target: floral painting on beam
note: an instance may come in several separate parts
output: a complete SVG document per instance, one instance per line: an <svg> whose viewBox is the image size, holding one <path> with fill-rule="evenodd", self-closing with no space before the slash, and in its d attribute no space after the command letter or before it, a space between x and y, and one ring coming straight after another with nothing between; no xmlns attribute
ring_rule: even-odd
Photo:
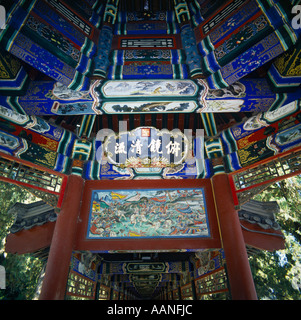
<svg viewBox="0 0 301 320"><path fill-rule="evenodd" d="M117 190L94 190L92 194L87 236L88 239L129 238L137 237L148 238L158 238L181 237L185 238L196 237L210 237L210 231L204 194L204 190L201 188L187 189L177 189Z"/></svg>

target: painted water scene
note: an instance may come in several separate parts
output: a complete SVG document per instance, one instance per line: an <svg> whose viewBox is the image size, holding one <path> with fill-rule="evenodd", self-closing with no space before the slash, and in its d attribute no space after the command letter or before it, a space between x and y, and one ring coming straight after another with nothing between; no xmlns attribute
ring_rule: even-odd
<svg viewBox="0 0 301 320"><path fill-rule="evenodd" d="M92 193L91 205L87 238L91 239L112 238L145 237L209 237L210 235L205 203L203 189L199 188L191 189L185 189L127 190L110 191L104 190L94 190Z"/></svg>
<svg viewBox="0 0 301 320"><path fill-rule="evenodd" d="M189 80L170 80L166 81L156 80L138 80L119 81L109 81L105 82L101 89L104 96L108 98L116 97L143 96L159 97L164 96L194 96L199 89L197 85L193 81Z"/></svg>

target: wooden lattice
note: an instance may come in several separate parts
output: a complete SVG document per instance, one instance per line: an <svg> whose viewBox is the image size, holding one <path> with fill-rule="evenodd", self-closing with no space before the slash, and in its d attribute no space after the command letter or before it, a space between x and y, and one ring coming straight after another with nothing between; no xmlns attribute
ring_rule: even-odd
<svg viewBox="0 0 301 320"><path fill-rule="evenodd" d="M33 186L49 191L53 191L54 192L59 193L62 181L62 177L27 166L18 162L13 161L0 157L0 174L4 177Z"/></svg>
<svg viewBox="0 0 301 320"><path fill-rule="evenodd" d="M97 299L102 300L107 300L109 299L110 289L110 288L102 284L99 287L99 298Z"/></svg>
<svg viewBox="0 0 301 320"><path fill-rule="evenodd" d="M62 187L65 181L63 176L54 172L50 172L39 169L17 161L12 160L8 158L0 156L0 179L6 182L15 184L25 189L39 198L40 198L50 205L54 207L60 207L59 200L62 199Z"/></svg>
<svg viewBox="0 0 301 320"><path fill-rule="evenodd" d="M227 277L225 269L222 266L222 268L213 272L205 275L195 280L196 291L199 299L202 295L205 295L217 293L224 292L228 291L227 281Z"/></svg>
<svg viewBox="0 0 301 320"><path fill-rule="evenodd" d="M192 290L192 286L191 283L189 283L181 287L181 294L182 300L191 300L193 296Z"/></svg>
<svg viewBox="0 0 301 320"><path fill-rule="evenodd" d="M66 295L80 298L84 298L94 300L95 292L95 287L96 283L90 279L89 278L85 277L80 274L73 271L70 271L66 290Z"/></svg>
<svg viewBox="0 0 301 320"><path fill-rule="evenodd" d="M268 162L242 170L235 172L229 176L229 180L232 187L235 203L235 205L239 205L247 201L247 200L263 190L270 185L276 182L301 173L301 150L290 153L282 157L274 158Z"/></svg>

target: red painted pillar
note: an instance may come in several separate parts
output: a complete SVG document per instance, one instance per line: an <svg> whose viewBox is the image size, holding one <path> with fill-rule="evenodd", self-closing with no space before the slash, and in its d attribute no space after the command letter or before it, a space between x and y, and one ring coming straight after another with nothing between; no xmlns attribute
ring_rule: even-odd
<svg viewBox="0 0 301 320"><path fill-rule="evenodd" d="M232 298L234 300L258 300L246 250L245 243L237 212L234 206L233 198L227 174L217 174L211 180L214 194L221 237L227 265L228 276Z"/></svg>
<svg viewBox="0 0 301 320"><path fill-rule="evenodd" d="M62 300L64 299L70 263L76 232L77 222L80 211L84 180L78 176L73 175L69 176L60 213L59 214L56 223L50 249L45 275L39 299L42 300Z"/></svg>

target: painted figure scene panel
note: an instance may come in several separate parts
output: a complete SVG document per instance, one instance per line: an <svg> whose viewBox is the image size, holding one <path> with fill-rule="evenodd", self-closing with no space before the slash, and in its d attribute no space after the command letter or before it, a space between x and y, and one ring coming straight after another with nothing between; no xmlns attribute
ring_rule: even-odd
<svg viewBox="0 0 301 320"><path fill-rule="evenodd" d="M153 190L94 190L92 193L91 205L87 238L92 239L109 238L156 237L209 237L210 235L203 189L171 189L163 190L159 189Z"/></svg>

